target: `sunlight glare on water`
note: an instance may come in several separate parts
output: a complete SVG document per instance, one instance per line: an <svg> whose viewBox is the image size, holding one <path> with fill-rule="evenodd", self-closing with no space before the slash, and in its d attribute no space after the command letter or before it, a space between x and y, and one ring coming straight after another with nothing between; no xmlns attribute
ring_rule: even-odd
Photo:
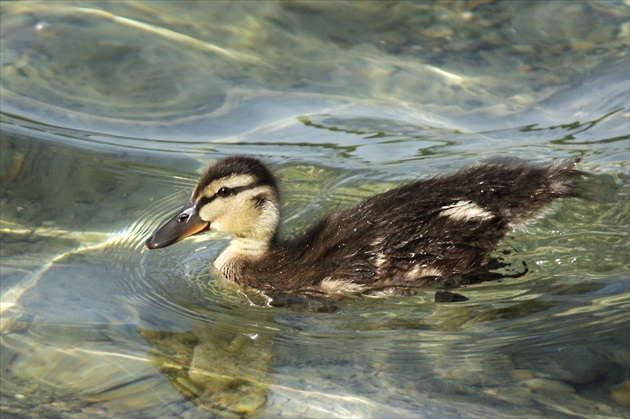
<svg viewBox="0 0 630 419"><path fill-rule="evenodd" d="M19 417L240 417L461 417L540 416L625 417L630 413L629 234L629 6L625 1L544 2L187 2L6 2L2 3L0 113L1 367L0 414ZM145 250L147 236L188 202L196 180L208 164L231 154L251 154L264 160L278 177L282 194L283 236L297 235L324 215L410 180L425 179L473 164L507 158L541 164L581 156L579 168L592 174L589 200L560 202L548 214L509 234L496 252L507 265L505 278L454 290L468 301L436 304L434 288L391 297L302 298L265 296L220 280L210 264L230 238L217 232L204 233L162 250Z"/></svg>

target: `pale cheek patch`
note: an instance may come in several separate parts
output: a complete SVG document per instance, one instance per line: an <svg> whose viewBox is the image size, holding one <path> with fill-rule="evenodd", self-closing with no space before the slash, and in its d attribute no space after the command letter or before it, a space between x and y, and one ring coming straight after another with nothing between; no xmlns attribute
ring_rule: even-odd
<svg viewBox="0 0 630 419"><path fill-rule="evenodd" d="M226 198L218 198L205 205L199 210L199 214L202 219L211 222L211 229L227 232L236 235L246 235L259 237L272 235L275 231L279 220L279 211L273 199L268 199L267 203L260 208L256 206L254 197L262 195L271 196L273 192L268 186L258 186Z"/></svg>
<svg viewBox="0 0 630 419"><path fill-rule="evenodd" d="M475 220L487 220L493 218L494 215L473 202L469 201L458 201L457 203L447 206L442 207L443 210L437 215L441 217L448 217L454 220L462 221Z"/></svg>

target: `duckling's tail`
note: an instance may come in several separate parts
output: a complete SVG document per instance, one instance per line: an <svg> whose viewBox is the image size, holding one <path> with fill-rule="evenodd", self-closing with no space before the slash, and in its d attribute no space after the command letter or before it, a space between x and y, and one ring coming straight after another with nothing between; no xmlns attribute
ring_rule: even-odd
<svg viewBox="0 0 630 419"><path fill-rule="evenodd" d="M508 170L509 176L513 176L513 182L510 197L493 209L507 218L512 226L521 225L529 219L537 216L550 204L560 198L576 198L589 199L590 195L586 181L590 175L575 168L581 160L581 156L549 166L517 166Z"/></svg>

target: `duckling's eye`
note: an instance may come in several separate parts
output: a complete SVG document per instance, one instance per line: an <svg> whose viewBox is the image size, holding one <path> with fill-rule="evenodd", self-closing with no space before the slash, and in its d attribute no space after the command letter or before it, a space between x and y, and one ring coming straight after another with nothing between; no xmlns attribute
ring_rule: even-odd
<svg viewBox="0 0 630 419"><path fill-rule="evenodd" d="M226 187L222 187L217 191L216 195L219 197L224 198L229 196L233 194L233 190L230 188Z"/></svg>

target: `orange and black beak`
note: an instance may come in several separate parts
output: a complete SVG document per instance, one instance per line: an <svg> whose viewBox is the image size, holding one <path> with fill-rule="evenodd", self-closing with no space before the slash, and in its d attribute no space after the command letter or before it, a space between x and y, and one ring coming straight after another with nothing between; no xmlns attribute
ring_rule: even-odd
<svg viewBox="0 0 630 419"><path fill-rule="evenodd" d="M165 224L154 231L145 243L145 247L150 250L169 246L185 238L210 229L210 223L201 219L193 203L185 204L181 211Z"/></svg>

